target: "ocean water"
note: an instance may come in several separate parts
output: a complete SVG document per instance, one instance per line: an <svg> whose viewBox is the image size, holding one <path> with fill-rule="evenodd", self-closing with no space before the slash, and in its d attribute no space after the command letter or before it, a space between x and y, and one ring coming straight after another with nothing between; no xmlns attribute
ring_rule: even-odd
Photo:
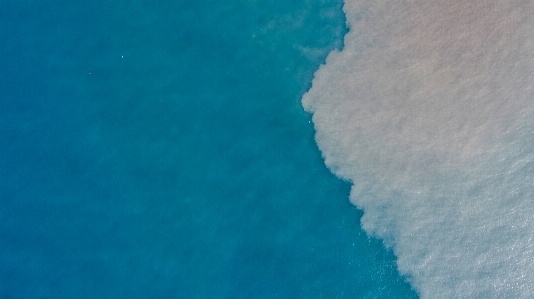
<svg viewBox="0 0 534 299"><path fill-rule="evenodd" d="M315 133L311 117L301 106L301 97L310 87L314 73L332 49L342 49L346 22L341 0L305 1L262 1L258 0L212 1L0 1L0 190L0 298L418 298L417 293L397 269L397 259L381 240L370 236L359 225L363 213L348 201L351 184L337 178L326 168L314 138Z"/></svg>
<svg viewBox="0 0 534 299"><path fill-rule="evenodd" d="M303 105L313 116L317 142L328 166L333 172L352 183L350 200L365 212L361 222L366 232L382 239L396 253L398 268L422 298L532 298L534 294L534 164L533 114L534 105L534 2L521 0L503 1L492 0L476 1L370 1L346 0L344 8L349 28L342 51L333 51L316 74L311 89L303 98Z"/></svg>

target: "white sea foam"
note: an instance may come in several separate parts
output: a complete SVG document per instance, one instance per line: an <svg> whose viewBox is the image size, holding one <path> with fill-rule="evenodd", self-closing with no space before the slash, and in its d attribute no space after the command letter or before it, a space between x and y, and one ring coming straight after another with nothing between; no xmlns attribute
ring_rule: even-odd
<svg viewBox="0 0 534 299"><path fill-rule="evenodd" d="M532 118L534 109L534 0L383 0L345 0L345 11L349 28L344 49L330 54L326 62L316 73L311 90L302 99L306 110L313 113L317 141L328 167L339 176L353 182L351 201L365 211L361 224L367 232L384 239L398 257L398 267L423 298L534 298L534 139Z"/></svg>

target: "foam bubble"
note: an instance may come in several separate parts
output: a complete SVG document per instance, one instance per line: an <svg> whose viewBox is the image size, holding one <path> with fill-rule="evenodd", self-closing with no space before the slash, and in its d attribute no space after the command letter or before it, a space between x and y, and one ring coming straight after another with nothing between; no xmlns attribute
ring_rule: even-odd
<svg viewBox="0 0 534 299"><path fill-rule="evenodd" d="M350 31L345 38L345 49L331 53L326 62L316 73L311 90L303 98L303 107L313 114L317 141L328 167L339 176L354 183L350 200L365 211L361 224L367 232L382 238L396 251L400 271L407 276L422 298L529 298L534 296L534 202L532 183L534 150L532 133L534 65L534 2L519 0L446 1L398 0L376 1L346 0L344 9Z"/></svg>

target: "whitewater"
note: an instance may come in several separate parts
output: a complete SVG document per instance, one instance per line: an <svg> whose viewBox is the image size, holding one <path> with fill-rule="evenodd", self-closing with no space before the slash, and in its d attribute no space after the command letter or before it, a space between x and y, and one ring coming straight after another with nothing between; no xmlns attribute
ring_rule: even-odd
<svg viewBox="0 0 534 299"><path fill-rule="evenodd" d="M306 111L313 113L316 141L330 170L353 184L350 201L365 212L360 223L368 234L381 238L397 254L397 267L422 298L534 298L534 196L533 192L534 158L533 110L534 64L534 2L519 0L502 1L498 0L463 1L393 0L379 1L345 0L344 9L349 30L345 37L343 50L331 52L325 63L316 73L310 90L303 96L302 103Z"/></svg>

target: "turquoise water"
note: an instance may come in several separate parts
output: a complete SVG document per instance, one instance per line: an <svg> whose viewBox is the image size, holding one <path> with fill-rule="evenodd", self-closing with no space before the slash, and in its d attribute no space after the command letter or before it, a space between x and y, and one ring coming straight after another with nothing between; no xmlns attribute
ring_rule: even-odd
<svg viewBox="0 0 534 299"><path fill-rule="evenodd" d="M311 116L303 111L299 100L310 85L313 74L330 50L341 47L345 28L341 1L235 1L222 4L216 1L69 1L3 1L0 5L0 65L0 91L0 298L414 298L418 297L397 271L395 256L377 240L368 238L359 226L362 213L348 202L350 185L337 179L327 170L315 143Z"/></svg>

